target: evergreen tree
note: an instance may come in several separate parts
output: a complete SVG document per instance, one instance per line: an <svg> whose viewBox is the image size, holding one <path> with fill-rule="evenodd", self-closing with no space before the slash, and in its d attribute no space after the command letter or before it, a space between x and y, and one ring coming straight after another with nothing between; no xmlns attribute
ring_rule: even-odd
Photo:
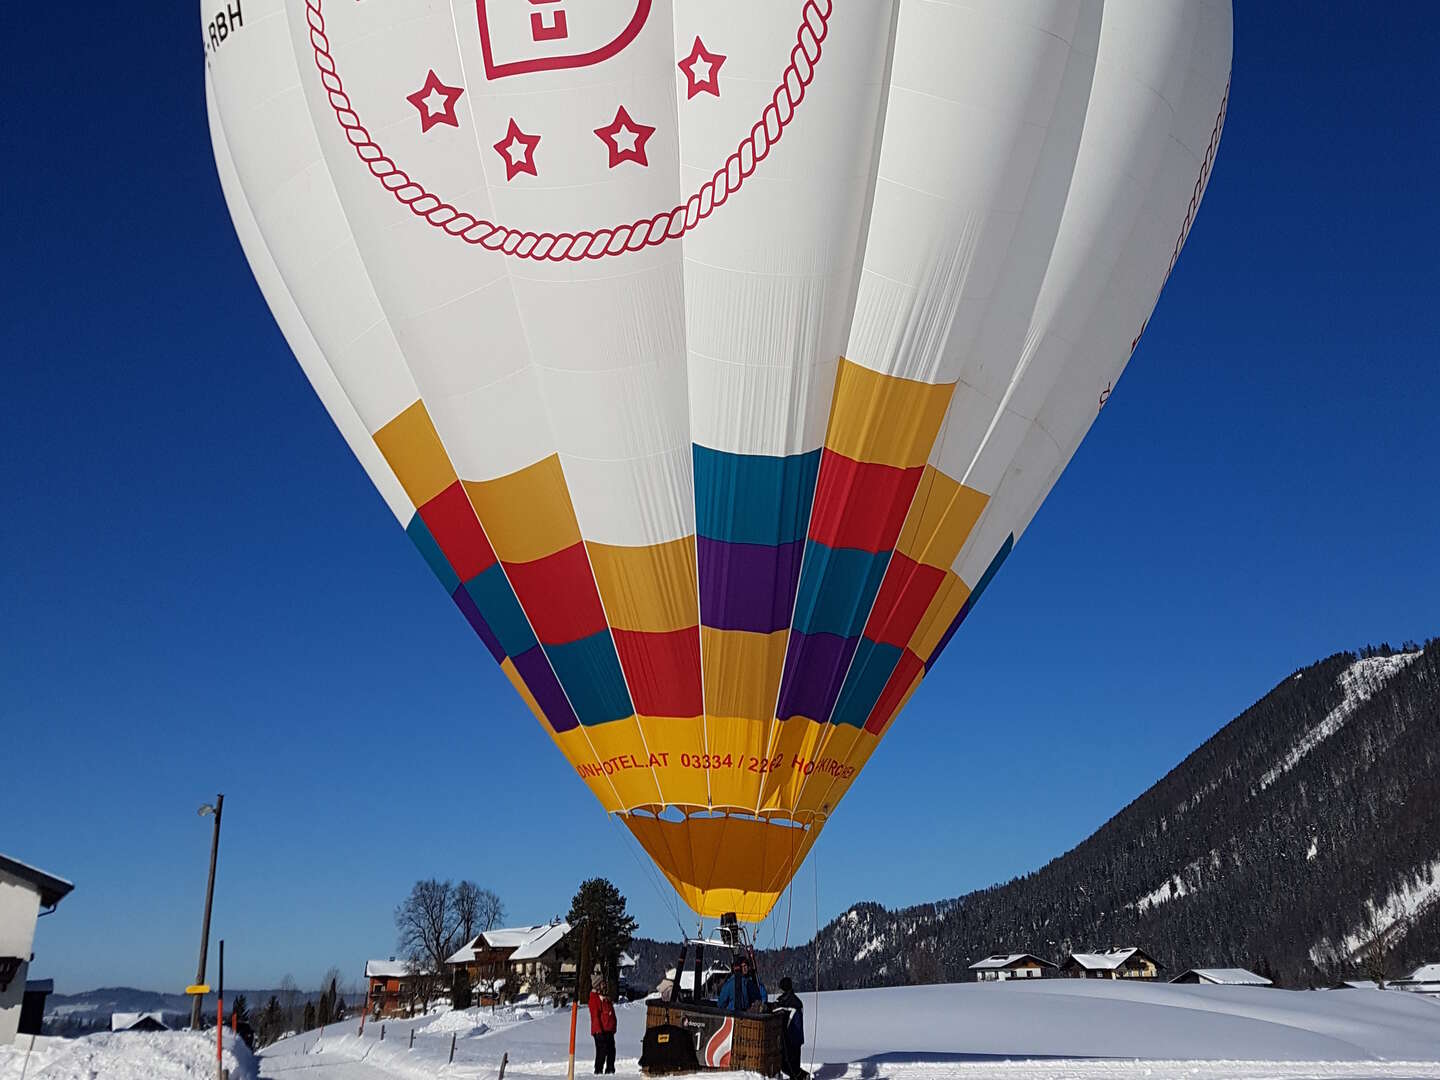
<svg viewBox="0 0 1440 1080"><path fill-rule="evenodd" d="M583 882L572 900L567 920L580 931L590 946L589 957L577 958L580 1000L588 998L593 967L599 967L612 992L618 989L619 956L630 945L638 922L628 913L626 899L608 879L596 877Z"/></svg>
<svg viewBox="0 0 1440 1080"><path fill-rule="evenodd" d="M280 1037L284 1030L285 1015L278 997L272 994L262 1011L260 1021L260 1042L264 1045L268 1045Z"/></svg>
<svg viewBox="0 0 1440 1080"><path fill-rule="evenodd" d="M452 1008L457 1009L469 1009L473 1003L472 989L467 968L463 964L456 967L452 982Z"/></svg>
<svg viewBox="0 0 1440 1080"><path fill-rule="evenodd" d="M317 1014L314 1002L307 1000L305 1003L303 1013L302 1030L309 1031L316 1027Z"/></svg>
<svg viewBox="0 0 1440 1080"><path fill-rule="evenodd" d="M236 1025L248 1024L250 1020L248 1012L248 1003L244 994L237 994L232 1001L231 1010L233 1021Z"/></svg>

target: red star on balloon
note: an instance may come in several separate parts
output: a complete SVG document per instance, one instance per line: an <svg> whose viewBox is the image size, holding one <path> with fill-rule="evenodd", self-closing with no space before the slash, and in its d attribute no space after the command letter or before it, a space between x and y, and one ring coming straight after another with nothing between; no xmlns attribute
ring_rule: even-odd
<svg viewBox="0 0 1440 1080"><path fill-rule="evenodd" d="M455 108L457 101L464 92L463 88L449 86L443 83L432 68L429 72L423 87L406 97L419 112L423 134L437 124L444 124L459 128L459 122Z"/></svg>
<svg viewBox="0 0 1440 1080"><path fill-rule="evenodd" d="M655 130L654 126L642 124L633 120L623 105L618 108L615 118L609 125L594 129L596 135L606 142L609 153L609 168L613 169L624 162L631 161L648 167L646 143Z"/></svg>
<svg viewBox="0 0 1440 1080"><path fill-rule="evenodd" d="M522 173L538 177L534 153L542 136L526 134L518 126L512 117L505 135L493 147L500 155L505 164L507 183Z"/></svg>
<svg viewBox="0 0 1440 1080"><path fill-rule="evenodd" d="M709 52L697 35L689 55L677 65L687 78L687 100L703 92L720 97L718 73L727 56Z"/></svg>

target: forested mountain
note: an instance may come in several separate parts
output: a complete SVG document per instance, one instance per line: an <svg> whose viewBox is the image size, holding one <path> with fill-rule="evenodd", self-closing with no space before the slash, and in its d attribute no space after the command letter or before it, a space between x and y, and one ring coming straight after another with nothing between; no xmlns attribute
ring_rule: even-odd
<svg viewBox="0 0 1440 1080"><path fill-rule="evenodd" d="M893 911L861 902L821 930L815 942L763 958L767 970L790 972L798 984L813 982L817 949L821 985L828 988L962 980L969 964L994 952L1030 951L1057 961L1070 951L1136 944L1149 950L1172 974L1191 966L1244 966L1272 973L1287 986L1324 984L1378 965L1392 978L1425 960L1440 960L1440 639L1424 647L1376 648L1333 656L1290 675L1081 844L1029 875L951 900ZM649 983L674 959L675 945L637 940L637 983Z"/></svg>

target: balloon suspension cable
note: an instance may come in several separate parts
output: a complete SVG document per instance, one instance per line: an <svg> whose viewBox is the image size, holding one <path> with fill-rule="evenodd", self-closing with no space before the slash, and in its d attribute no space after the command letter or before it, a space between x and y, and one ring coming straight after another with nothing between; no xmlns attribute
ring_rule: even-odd
<svg viewBox="0 0 1440 1080"><path fill-rule="evenodd" d="M815 1076L815 1056L818 1043L819 1019L820 965L820 931L818 901L818 843L812 847L811 853L814 887L814 936L812 940L812 950L814 962L814 984L812 1014L814 1018L810 1048L811 1054L809 1072L811 1076Z"/></svg>
<svg viewBox="0 0 1440 1080"><path fill-rule="evenodd" d="M639 843L627 828L622 827L616 814L608 815L625 838L622 845L641 869L642 875L649 883L664 907L670 914L676 923L682 942L686 935L678 904L672 890L664 887L653 864L648 863L636 853L635 848L639 847Z"/></svg>

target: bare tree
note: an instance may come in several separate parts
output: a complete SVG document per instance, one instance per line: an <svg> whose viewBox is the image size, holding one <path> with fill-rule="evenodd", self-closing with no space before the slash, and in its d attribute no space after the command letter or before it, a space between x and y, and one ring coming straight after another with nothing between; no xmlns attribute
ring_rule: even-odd
<svg viewBox="0 0 1440 1080"><path fill-rule="evenodd" d="M418 953L412 953L407 959L407 971L410 987L409 1013L413 1014L414 1006L418 1004L422 1012L427 1014L431 1004L439 995L441 984L441 969L430 964L428 958Z"/></svg>
<svg viewBox="0 0 1440 1080"><path fill-rule="evenodd" d="M473 881L465 880L457 884L453 891L453 901L457 926L458 940L463 944L473 939L477 933L479 917L480 888Z"/></svg>
<svg viewBox="0 0 1440 1080"><path fill-rule="evenodd" d="M279 987L279 1006L283 1014L282 1023L286 1031L296 1030L300 1021L302 1006L297 985L292 975L287 973L282 977Z"/></svg>
<svg viewBox="0 0 1440 1080"><path fill-rule="evenodd" d="M543 963L538 963L533 974L529 978L529 991L537 996L542 1004L548 999L553 1003L560 992L557 978L550 965Z"/></svg>
<svg viewBox="0 0 1440 1080"><path fill-rule="evenodd" d="M457 924L454 897L455 890L450 881L429 880L417 881L409 895L394 911L399 947L417 971L442 972L446 960L456 948Z"/></svg>
<svg viewBox="0 0 1440 1080"><path fill-rule="evenodd" d="M1389 959L1389 949L1382 935L1377 935L1371 943L1363 958L1363 968L1367 977L1377 984L1378 988L1385 989L1388 975Z"/></svg>
<svg viewBox="0 0 1440 1080"><path fill-rule="evenodd" d="M477 929L482 932L494 929L504 916L504 906L497 894L488 889L479 889L477 896L477 917L476 921Z"/></svg>

